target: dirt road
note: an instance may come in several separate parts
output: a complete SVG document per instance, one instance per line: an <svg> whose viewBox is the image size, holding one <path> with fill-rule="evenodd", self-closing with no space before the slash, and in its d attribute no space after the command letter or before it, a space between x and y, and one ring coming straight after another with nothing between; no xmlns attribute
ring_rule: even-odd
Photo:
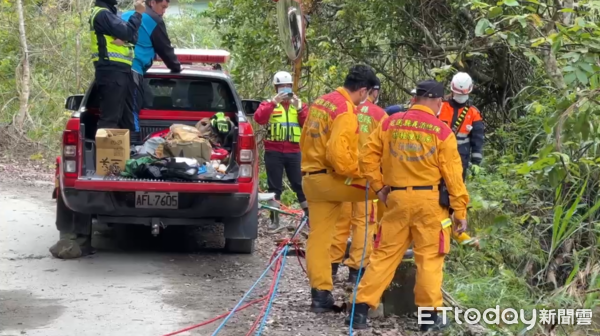
<svg viewBox="0 0 600 336"><path fill-rule="evenodd" d="M52 258L47 249L56 241L57 233L54 224L54 201L50 198L51 186L43 185L27 187L2 184L0 188L0 335L161 335L212 317L232 307L252 282L252 274L260 272L262 264L259 257L212 253L200 254L179 254L153 250L152 237L146 230L134 230L138 236L131 240L132 233L128 231L129 249L119 248L128 242L119 241L119 233L95 227L94 245L99 250L96 255L77 260L64 261Z"/></svg>
<svg viewBox="0 0 600 336"><path fill-rule="evenodd" d="M136 230L113 230L103 227L95 227L93 242L98 251L95 255L76 260L61 260L53 258L47 251L58 236L54 226L55 212L55 201L51 199L52 184L48 181L30 183L0 181L0 335L62 336L79 335L93 336L100 335L123 336L127 335L158 336L207 320L231 309L263 271L268 257L273 250L273 237L260 236L258 252L253 255L230 255L210 251L192 254L175 252L177 244L165 239L151 237L149 228L141 227ZM273 306L264 335L348 335L348 329L343 326L343 317L340 313L317 316L308 312L309 296L308 283L295 257L288 259L279 294ZM258 305L235 315L219 335L245 335L262 307ZM180 335L209 335L217 328L217 323ZM254 298L265 294L270 281L264 281Z"/></svg>

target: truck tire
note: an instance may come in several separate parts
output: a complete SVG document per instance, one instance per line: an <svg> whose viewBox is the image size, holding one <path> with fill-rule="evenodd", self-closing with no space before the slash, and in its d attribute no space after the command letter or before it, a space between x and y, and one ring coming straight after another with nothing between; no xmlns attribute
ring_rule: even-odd
<svg viewBox="0 0 600 336"><path fill-rule="evenodd" d="M68 208L64 202L62 195L58 189L57 196L56 220L55 224L58 231L65 233L71 233L81 235L91 236L92 232L92 216L75 212Z"/></svg>
<svg viewBox="0 0 600 336"><path fill-rule="evenodd" d="M230 253L245 254L252 254L255 249L255 240L258 235L258 197L256 197L248 213L238 218L233 218L224 221L225 238L225 251Z"/></svg>
<svg viewBox="0 0 600 336"><path fill-rule="evenodd" d="M230 253L243 254L252 254L255 249L255 239L226 239L225 250Z"/></svg>
<svg viewBox="0 0 600 336"><path fill-rule="evenodd" d="M186 253L194 253L203 250L222 249L225 245L223 234L223 226L216 223L212 225L194 226L183 226L184 240L184 248Z"/></svg>

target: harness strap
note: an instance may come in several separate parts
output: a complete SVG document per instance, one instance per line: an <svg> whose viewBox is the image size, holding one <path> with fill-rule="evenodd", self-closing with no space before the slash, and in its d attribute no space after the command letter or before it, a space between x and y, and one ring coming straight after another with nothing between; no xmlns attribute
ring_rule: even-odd
<svg viewBox="0 0 600 336"><path fill-rule="evenodd" d="M462 111L456 120L453 126L452 125L452 130L454 133L456 135L460 129L463 123L467 113L468 113L470 105L466 105L462 110Z"/></svg>

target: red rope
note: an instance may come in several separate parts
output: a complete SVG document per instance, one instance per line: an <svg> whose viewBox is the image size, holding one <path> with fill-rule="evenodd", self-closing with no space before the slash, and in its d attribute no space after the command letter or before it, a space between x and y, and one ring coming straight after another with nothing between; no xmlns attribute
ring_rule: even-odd
<svg viewBox="0 0 600 336"><path fill-rule="evenodd" d="M280 208L287 212L293 213L297 215L298 216L303 216L304 214L304 210L293 209L288 207L281 202L281 201L273 199L278 205L279 203ZM263 191L259 189L259 192L263 193Z"/></svg>
<svg viewBox="0 0 600 336"><path fill-rule="evenodd" d="M265 301L261 310L251 328L246 335L246 336L250 336L254 331L258 325L266 310L268 306L269 301ZM277 274L280 269L282 262L283 258L286 256L282 256L278 261L275 266L276 266L271 284L269 291L267 295L269 297L271 296L274 290L276 282L277 276Z"/></svg>
<svg viewBox="0 0 600 336"><path fill-rule="evenodd" d="M214 318L198 324L167 334L163 335L164 336L171 336L183 333L184 332L201 327L207 325L224 318L227 317L230 312L228 312ZM236 309L236 312L247 308L252 305L257 303L268 299L270 295L267 295L259 299L254 300Z"/></svg>

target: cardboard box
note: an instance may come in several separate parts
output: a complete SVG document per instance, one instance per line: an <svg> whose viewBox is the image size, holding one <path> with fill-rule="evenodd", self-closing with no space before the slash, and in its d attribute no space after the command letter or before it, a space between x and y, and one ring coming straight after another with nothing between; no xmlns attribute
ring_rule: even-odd
<svg viewBox="0 0 600 336"><path fill-rule="evenodd" d="M128 129L98 129L95 137L96 153L96 174L102 176L110 175L111 172L117 174L124 170L126 162L130 159L130 134Z"/></svg>

